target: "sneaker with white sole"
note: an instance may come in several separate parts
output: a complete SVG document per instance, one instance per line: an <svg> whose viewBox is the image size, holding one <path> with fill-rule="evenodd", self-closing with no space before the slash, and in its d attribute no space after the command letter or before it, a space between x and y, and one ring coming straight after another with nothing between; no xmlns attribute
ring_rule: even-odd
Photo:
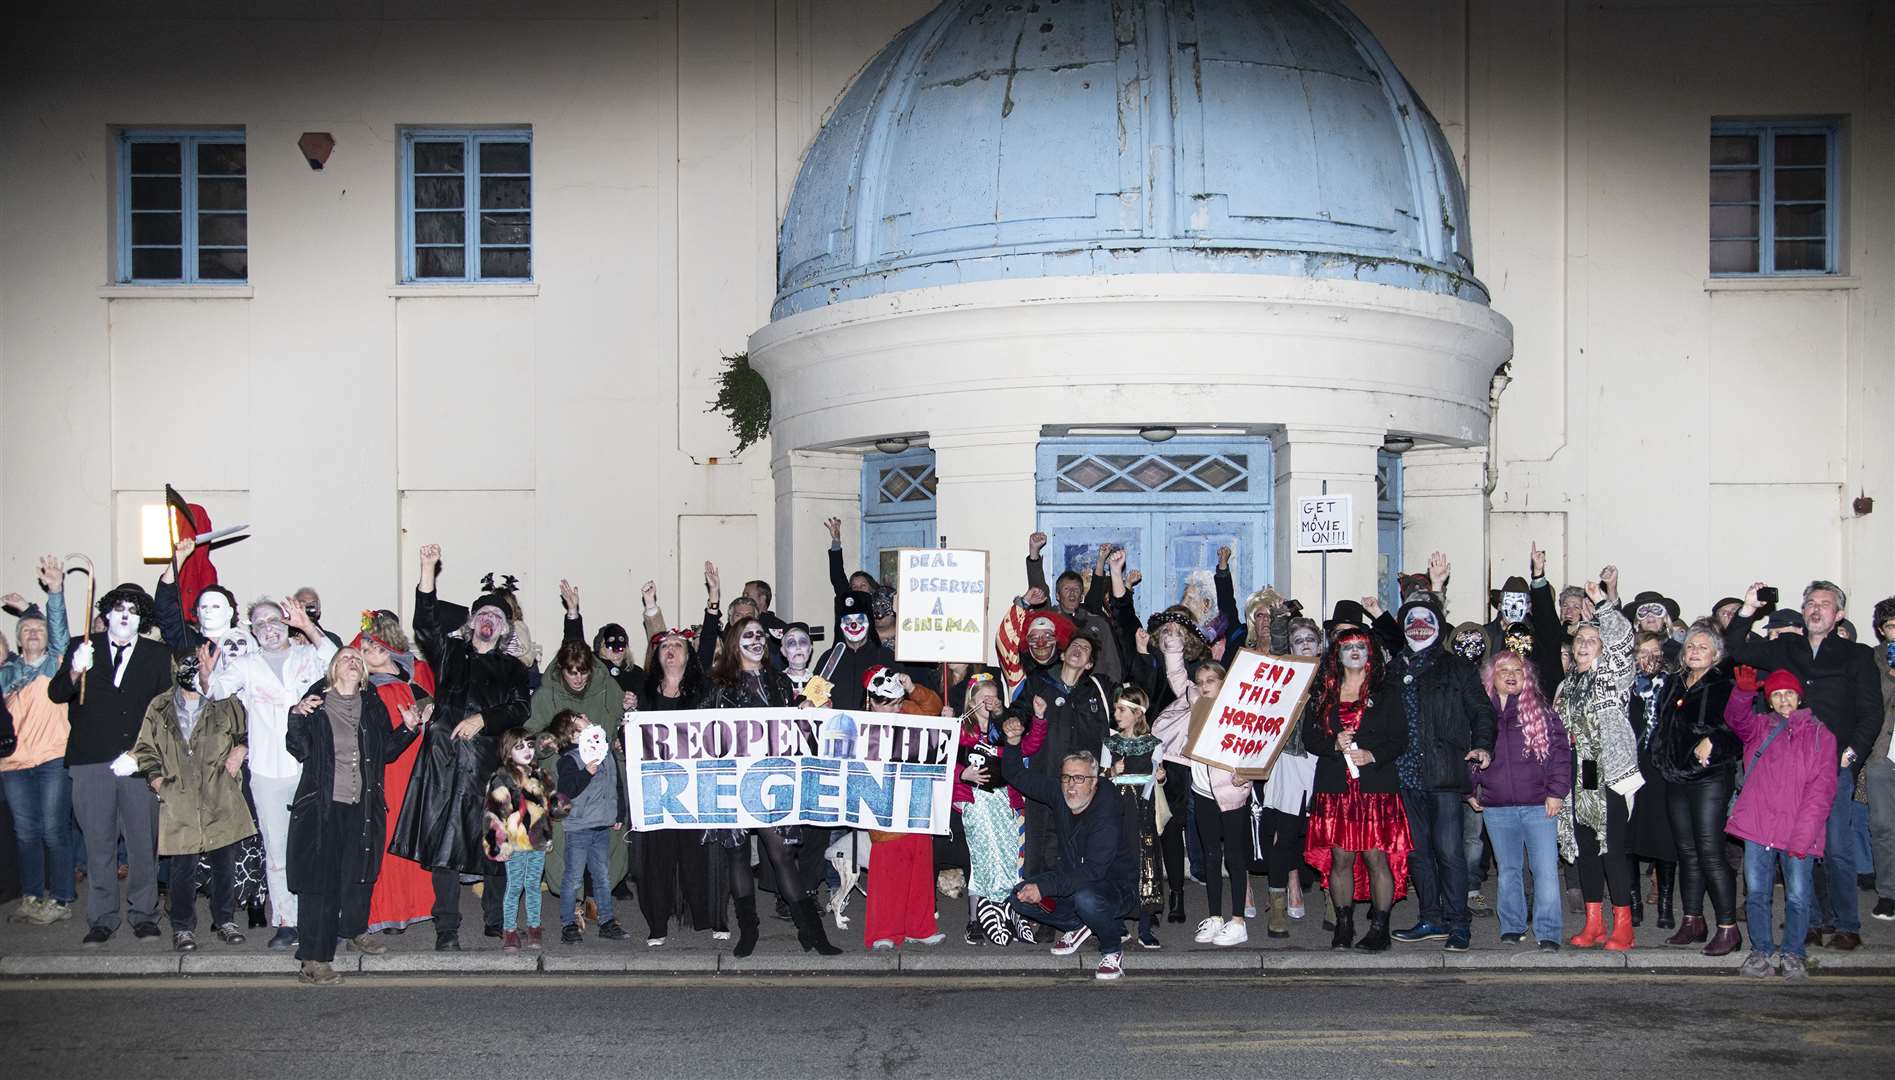
<svg viewBox="0 0 1895 1080"><path fill-rule="evenodd" d="M1247 922L1231 920L1225 922L1217 931L1211 940L1212 944L1222 947L1234 946L1248 941Z"/></svg>
<svg viewBox="0 0 1895 1080"><path fill-rule="evenodd" d="M1059 956L1071 955L1079 949L1083 943L1093 935L1090 928L1083 925L1075 930L1059 934L1050 950L1052 955Z"/></svg>
<svg viewBox="0 0 1895 1080"><path fill-rule="evenodd" d="M1756 977L1766 977L1775 976L1778 971L1775 958L1760 950L1752 950L1745 958L1739 969L1741 975Z"/></svg>
<svg viewBox="0 0 1895 1080"><path fill-rule="evenodd" d="M871 950L880 951L891 950L895 948L895 943L893 939L884 938L873 941L870 946Z"/></svg>
<svg viewBox="0 0 1895 1080"><path fill-rule="evenodd" d="M1206 918L1198 924L1195 941L1201 944L1210 944L1224 925L1223 917L1213 915Z"/></svg>
<svg viewBox="0 0 1895 1080"><path fill-rule="evenodd" d="M905 944L916 944L928 946L938 945L945 940L946 934L942 932L937 932L931 935L919 938L913 937L905 937Z"/></svg>
<svg viewBox="0 0 1895 1080"><path fill-rule="evenodd" d="M32 920L35 925L48 925L72 918L72 906L68 903L45 897Z"/></svg>
<svg viewBox="0 0 1895 1080"><path fill-rule="evenodd" d="M1095 972L1095 977L1100 980L1116 980L1122 976L1122 954L1118 951L1101 956Z"/></svg>
<svg viewBox="0 0 1895 1080"><path fill-rule="evenodd" d="M48 900L37 896L29 896L22 899L13 915L9 917L8 922L18 924L42 924L39 915Z"/></svg>

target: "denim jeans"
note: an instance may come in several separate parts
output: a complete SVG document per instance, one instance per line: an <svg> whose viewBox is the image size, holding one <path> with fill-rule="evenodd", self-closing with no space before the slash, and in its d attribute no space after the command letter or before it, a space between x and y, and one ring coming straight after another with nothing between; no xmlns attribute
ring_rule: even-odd
<svg viewBox="0 0 1895 1080"><path fill-rule="evenodd" d="M1464 795L1454 792L1405 790L1401 793L1414 847L1409 866L1422 921L1451 929L1468 929L1472 924L1467 902L1467 871L1462 819Z"/></svg>
<svg viewBox="0 0 1895 1080"><path fill-rule="evenodd" d="M1462 813L1462 832L1467 872L1467 893L1479 891L1485 880L1485 865L1484 858L1486 844L1483 837L1483 814L1464 806Z"/></svg>
<svg viewBox="0 0 1895 1080"><path fill-rule="evenodd" d="M1767 955L1779 952L1799 958L1806 958L1805 938L1810 924L1812 901L1813 856L1798 858L1746 839L1744 843L1744 867L1746 886L1746 913L1753 949ZM1774 921L1772 917L1774 886L1779 865L1782 870L1786 899L1786 909L1781 946L1773 945Z"/></svg>
<svg viewBox="0 0 1895 1080"><path fill-rule="evenodd" d="M1522 933L1527 930L1528 908L1522 869L1530 870L1533 879L1532 932L1538 942L1558 942L1563 932L1562 896L1556 819L1547 815L1543 804L1521 806L1487 807L1483 814L1498 866L1498 915L1501 933Z"/></svg>
<svg viewBox="0 0 1895 1080"><path fill-rule="evenodd" d="M1858 866L1855 854L1854 823L1854 801L1855 775L1853 769L1840 769L1835 797L1828 816L1822 868L1826 888L1820 898L1824 925L1832 926L1839 932L1859 933L1861 928L1857 880Z"/></svg>
<svg viewBox="0 0 1895 1080"><path fill-rule="evenodd" d="M1099 943L1102 956L1120 953L1124 917L1130 905L1128 891L1109 882L1101 885L1083 888L1070 896L1054 898L1054 907L1050 912L1037 902L1026 903L1013 896L1009 898L1009 907L1027 919L1048 925L1063 932L1073 931L1083 925L1090 928Z"/></svg>
<svg viewBox="0 0 1895 1080"><path fill-rule="evenodd" d="M22 896L47 897L70 905L76 898L72 841L69 832L71 813L71 782L63 760L55 759L37 766L0 773L0 782L14 819Z"/></svg>
<svg viewBox="0 0 1895 1080"><path fill-rule="evenodd" d="M565 845L560 907L562 926L575 924L577 907L583 877L589 869L594 882L609 882L609 845L623 836L611 828L563 829ZM600 924L615 921L615 910L610 888L599 888L594 895Z"/></svg>

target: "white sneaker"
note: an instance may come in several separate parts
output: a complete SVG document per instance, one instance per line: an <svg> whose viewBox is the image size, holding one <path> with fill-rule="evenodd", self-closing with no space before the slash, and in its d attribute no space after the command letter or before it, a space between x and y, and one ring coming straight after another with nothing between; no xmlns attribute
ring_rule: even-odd
<svg viewBox="0 0 1895 1080"><path fill-rule="evenodd" d="M647 947L662 947L665 943L667 938L661 937L648 938L647 943Z"/></svg>
<svg viewBox="0 0 1895 1080"><path fill-rule="evenodd" d="M43 924L40 914L47 900L40 897L30 896L22 898L14 914L9 917L9 922L19 924Z"/></svg>
<svg viewBox="0 0 1895 1080"><path fill-rule="evenodd" d="M895 942L891 939L878 939L871 943L871 950L892 950L895 946Z"/></svg>
<svg viewBox="0 0 1895 1080"><path fill-rule="evenodd" d="M1122 976L1122 955L1118 952L1102 955L1096 969L1095 978L1101 980L1116 980Z"/></svg>
<svg viewBox="0 0 1895 1080"><path fill-rule="evenodd" d="M1195 937L1197 943L1206 944L1211 943L1224 925L1224 919L1219 916L1210 916L1199 923Z"/></svg>
<svg viewBox="0 0 1895 1080"><path fill-rule="evenodd" d="M731 933L728 931L713 931L711 935L713 941L725 941L731 939Z"/></svg>
<svg viewBox="0 0 1895 1080"><path fill-rule="evenodd" d="M1244 943L1248 941L1247 924L1241 921L1231 920L1223 924L1216 932L1210 943L1226 947Z"/></svg>
<svg viewBox="0 0 1895 1080"><path fill-rule="evenodd" d="M1082 925L1079 929L1059 934L1050 950L1052 955L1059 956L1070 955L1078 950L1084 942L1092 936L1091 928Z"/></svg>
<svg viewBox="0 0 1895 1080"><path fill-rule="evenodd" d="M931 946L939 944L945 940L946 934L942 932L937 932L926 937L921 938L909 937L905 938L905 943Z"/></svg>

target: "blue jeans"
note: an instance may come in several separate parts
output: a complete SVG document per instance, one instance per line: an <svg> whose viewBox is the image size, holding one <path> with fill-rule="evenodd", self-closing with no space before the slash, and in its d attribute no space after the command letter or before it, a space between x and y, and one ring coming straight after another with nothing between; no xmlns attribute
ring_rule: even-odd
<svg viewBox="0 0 1895 1080"><path fill-rule="evenodd" d="M71 782L63 760L55 759L37 766L0 773L0 782L13 815L23 897L47 897L70 905L76 898L72 840L70 835L71 805Z"/></svg>
<svg viewBox="0 0 1895 1080"><path fill-rule="evenodd" d="M1466 897L1468 877L1462 819L1464 794L1454 792L1405 790L1401 792L1413 846L1409 867L1420 912L1421 921L1450 929L1468 929L1472 925Z"/></svg>
<svg viewBox="0 0 1895 1080"><path fill-rule="evenodd" d="M1767 955L1779 952L1799 958L1806 958L1805 938L1810 924L1814 857L1797 857L1745 840L1744 868L1746 887L1746 913L1753 949ZM1787 898L1781 947L1773 944L1774 921L1772 917L1774 886L1780 864Z"/></svg>
<svg viewBox="0 0 1895 1080"><path fill-rule="evenodd" d="M1122 920L1129 908L1127 891L1114 884L1107 883L1081 889L1070 896L1054 898L1054 907L1050 912L1036 902L1026 903L1019 900L1017 895L1009 897L1009 906L1023 917L1067 933L1083 926L1090 928L1099 943L1102 956L1120 953L1123 928Z"/></svg>
<svg viewBox="0 0 1895 1080"><path fill-rule="evenodd" d="M1820 898L1824 925L1832 926L1839 932L1860 933L1861 925L1858 896L1854 801L1855 775L1853 769L1840 769L1835 797L1828 816L1822 868L1826 889Z"/></svg>
<svg viewBox="0 0 1895 1080"><path fill-rule="evenodd" d="M610 844L622 834L609 828L601 827L588 829L564 829L564 866L560 901L561 925L575 925L577 905L584 875L590 870L594 883L606 883L610 881L608 862ZM610 889L602 886L594 895L600 924L615 921L615 911Z"/></svg>
<svg viewBox="0 0 1895 1080"><path fill-rule="evenodd" d="M1498 915L1501 933L1525 933L1528 915L1523 869L1530 870L1533 879L1532 930L1535 940L1557 942L1563 932L1562 896L1556 819L1547 815L1543 804L1520 806L1488 806L1482 815L1498 866Z"/></svg>

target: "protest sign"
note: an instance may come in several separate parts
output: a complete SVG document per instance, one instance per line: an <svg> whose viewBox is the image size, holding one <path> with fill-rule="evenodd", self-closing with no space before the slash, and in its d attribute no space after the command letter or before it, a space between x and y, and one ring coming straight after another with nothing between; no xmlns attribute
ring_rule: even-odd
<svg viewBox="0 0 1895 1080"><path fill-rule="evenodd" d="M987 655L988 552L978 550L905 548L898 551L898 615L896 655L901 662L928 663L982 663Z"/></svg>
<svg viewBox="0 0 1895 1080"><path fill-rule="evenodd" d="M1243 650L1228 665L1229 673L1216 700L1200 699L1194 709L1186 742L1186 754L1196 761L1230 770L1243 779L1266 779L1301 709L1320 661L1315 658L1279 657Z"/></svg>
<svg viewBox="0 0 1895 1080"><path fill-rule="evenodd" d="M626 719L627 779L634 830L729 828L738 829L799 825L873 829L886 832L947 834L959 721L953 718L801 708L763 708L628 714Z"/></svg>
<svg viewBox="0 0 1895 1080"><path fill-rule="evenodd" d="M1298 498L1297 503L1296 552L1348 551L1353 549L1353 519L1352 496L1347 494Z"/></svg>

